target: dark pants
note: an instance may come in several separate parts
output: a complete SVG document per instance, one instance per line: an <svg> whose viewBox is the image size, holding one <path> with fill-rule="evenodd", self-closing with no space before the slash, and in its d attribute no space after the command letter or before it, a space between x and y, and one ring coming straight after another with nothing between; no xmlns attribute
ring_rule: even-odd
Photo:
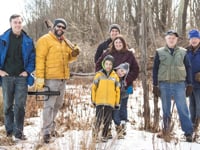
<svg viewBox="0 0 200 150"><path fill-rule="evenodd" d="M112 118L112 112L113 108L110 106L109 106L100 105L96 107L96 122L95 127L97 134L100 132L100 128L103 124L103 128L102 135L104 137L106 137L108 133L109 125L111 124Z"/></svg>
<svg viewBox="0 0 200 150"><path fill-rule="evenodd" d="M188 98L190 99L190 103L189 107L191 118L193 124L195 124L196 119L200 119L200 88L193 88L193 90L192 95Z"/></svg>
<svg viewBox="0 0 200 150"><path fill-rule="evenodd" d="M28 89L27 84L26 77L2 77L2 88L4 103L5 126L7 134L14 134L16 138L17 137L21 137L23 133L24 122L25 112L26 101L27 95L27 91Z"/></svg>

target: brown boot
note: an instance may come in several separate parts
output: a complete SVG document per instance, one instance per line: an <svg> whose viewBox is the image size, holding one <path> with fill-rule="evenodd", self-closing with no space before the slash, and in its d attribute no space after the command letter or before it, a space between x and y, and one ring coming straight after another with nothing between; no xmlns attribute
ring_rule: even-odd
<svg viewBox="0 0 200 150"><path fill-rule="evenodd" d="M194 125L193 126L195 134L197 131L198 133L198 127L200 122L200 118L196 118L195 121Z"/></svg>
<svg viewBox="0 0 200 150"><path fill-rule="evenodd" d="M157 134L157 138L163 138L165 142L170 142L171 140L172 134L171 136L172 133L168 130L163 129L163 130L161 131Z"/></svg>
<svg viewBox="0 0 200 150"><path fill-rule="evenodd" d="M119 126L116 126L116 130L118 139L124 139L124 137L123 130L121 125L117 125Z"/></svg>
<svg viewBox="0 0 200 150"><path fill-rule="evenodd" d="M126 134L126 121L121 121L122 130L124 137Z"/></svg>
<svg viewBox="0 0 200 150"><path fill-rule="evenodd" d="M107 137L108 139L112 139L112 137L111 128L108 129Z"/></svg>

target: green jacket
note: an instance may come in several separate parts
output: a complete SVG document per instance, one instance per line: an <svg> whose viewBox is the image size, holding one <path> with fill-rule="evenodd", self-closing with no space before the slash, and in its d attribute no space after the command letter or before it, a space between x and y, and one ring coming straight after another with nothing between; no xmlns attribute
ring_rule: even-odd
<svg viewBox="0 0 200 150"><path fill-rule="evenodd" d="M186 71L184 63L184 58L186 54L186 49L180 47L176 47L174 50L173 54L171 54L169 49L167 47L163 47L158 49L157 50L159 56L160 62L158 73L158 81L176 82L181 81L185 81L186 75Z"/></svg>

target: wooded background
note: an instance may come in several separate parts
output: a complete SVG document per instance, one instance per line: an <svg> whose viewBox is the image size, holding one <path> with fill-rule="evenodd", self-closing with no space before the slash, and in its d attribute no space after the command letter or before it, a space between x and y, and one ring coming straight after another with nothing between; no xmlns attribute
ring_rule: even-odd
<svg viewBox="0 0 200 150"><path fill-rule="evenodd" d="M94 72L94 60L93 60L96 49L99 43L109 37L108 30L110 24L115 23L119 24L122 29L122 33L130 46L134 48L136 52L135 55L140 65L140 74L139 78L142 82L144 93L144 114L145 122L144 129L150 129L151 127L149 101L149 92L151 88L151 76L152 62L155 50L157 48L164 45L164 34L167 30L172 29L176 30L181 37L178 44L184 47L188 44L187 34L189 30L195 28L200 30L200 16L198 12L200 12L200 0L25 0L25 4L24 19L26 24L25 28L29 35L37 42L37 39L48 31L44 23L46 19L54 20L56 18L65 18L68 24L66 36L71 41L78 44L82 49L82 51L77 62L71 65L73 71L78 72ZM158 114L154 119L154 130L157 130L158 124ZM155 98L155 106L158 110L154 110L155 114L160 112L156 105L158 99Z"/></svg>
<svg viewBox="0 0 200 150"><path fill-rule="evenodd" d="M107 38L108 29L109 25L113 23L117 23L121 25L122 29L122 34L136 42L138 48L139 46L139 41L141 38L141 30L142 16L144 15L146 23L147 32L146 34L148 41L147 45L153 44L157 46L156 37L161 36L169 29L174 29L178 31L178 33L184 37L186 36L186 31L192 28L200 28L200 15L197 13L200 12L200 0L139 0L25 0L25 6L24 17L27 27L28 31L35 40L37 39L46 32L46 28L44 25L44 19L51 19L52 21L56 18L61 17L67 20L68 24L67 34L70 40L76 40L86 42L90 42L90 44L95 44ZM142 13L143 7L141 6L145 7L145 13Z"/></svg>
<svg viewBox="0 0 200 150"><path fill-rule="evenodd" d="M109 25L113 23L118 23L122 28L122 33L126 39L128 44L136 50L136 57L141 57L141 45L146 44L149 58L153 57L155 49L161 46L163 46L164 42L163 40L164 34L167 30L172 29L177 30L180 36L181 36L180 45L185 46L187 45L187 33L190 29L195 28L200 29L200 15L197 13L200 12L200 0L128 0L25 0L24 7L24 13L23 13L26 26L26 31L32 36L35 41L41 36L48 32L44 22L47 18L52 21L56 18L60 17L66 19L67 23L68 23L66 36L70 41L80 44L83 51L82 55L86 56L87 58L83 57L84 61L93 63L93 56L99 43L109 37L108 31ZM84 68L79 67L74 71L88 72L92 72L92 66L87 64ZM142 28L145 28L145 32L142 32ZM142 43L142 39L146 41L146 43ZM91 56L88 59L87 55ZM144 22L142 20L144 17ZM145 27L143 27L144 23Z"/></svg>

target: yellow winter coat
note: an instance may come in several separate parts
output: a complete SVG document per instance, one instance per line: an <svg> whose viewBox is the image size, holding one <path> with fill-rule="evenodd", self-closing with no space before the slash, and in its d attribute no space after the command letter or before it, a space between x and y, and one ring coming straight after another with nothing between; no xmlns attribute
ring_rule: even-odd
<svg viewBox="0 0 200 150"><path fill-rule="evenodd" d="M107 77L102 71L98 71L100 72L97 72L94 78L91 90L92 90L92 102L97 105L108 105L112 107L117 106L119 105L120 97L120 87L119 78L115 72L116 71L112 71L110 75Z"/></svg>
<svg viewBox="0 0 200 150"><path fill-rule="evenodd" d="M61 41L58 40L54 34L51 31L47 34L46 34L40 38L39 39L36 44L36 76L37 78L54 79L68 79L70 74L69 65L69 63L76 59L76 57L72 57L71 54L72 50L63 40Z"/></svg>

